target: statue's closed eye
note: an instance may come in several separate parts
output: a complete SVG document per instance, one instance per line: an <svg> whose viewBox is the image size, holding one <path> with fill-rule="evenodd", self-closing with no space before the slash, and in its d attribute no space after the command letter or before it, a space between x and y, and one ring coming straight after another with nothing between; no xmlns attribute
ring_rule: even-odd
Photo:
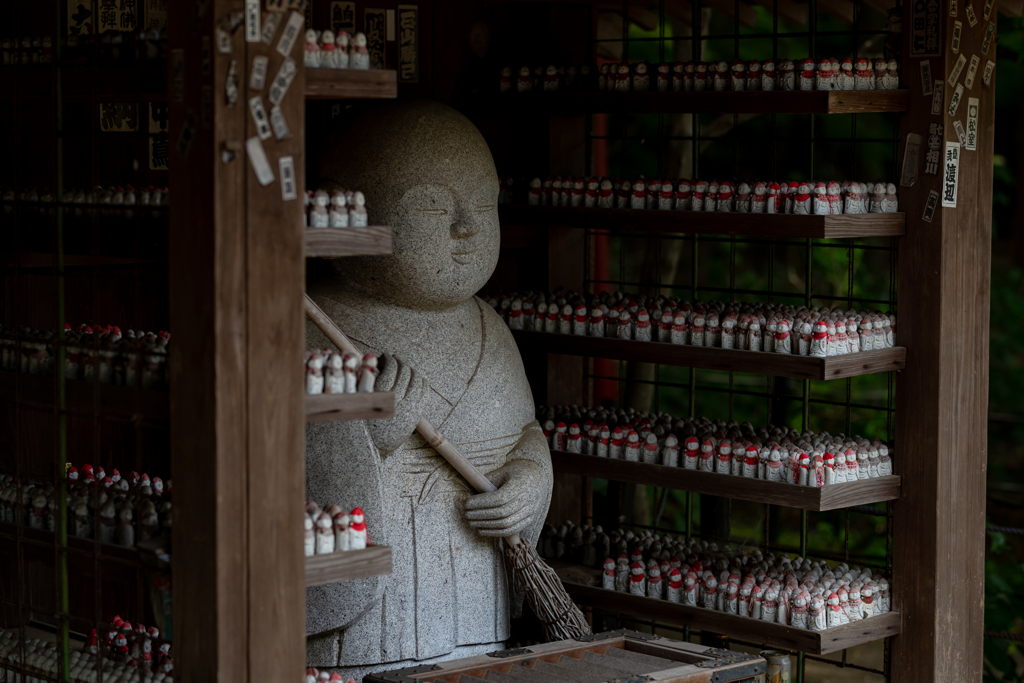
<svg viewBox="0 0 1024 683"><path fill-rule="evenodd" d="M475 212L479 213L491 211L495 209L497 205L492 204L488 205L483 205L475 207Z"/></svg>
<svg viewBox="0 0 1024 683"><path fill-rule="evenodd" d="M417 209L419 212L431 215L443 216L448 214L448 209L438 208L436 209Z"/></svg>

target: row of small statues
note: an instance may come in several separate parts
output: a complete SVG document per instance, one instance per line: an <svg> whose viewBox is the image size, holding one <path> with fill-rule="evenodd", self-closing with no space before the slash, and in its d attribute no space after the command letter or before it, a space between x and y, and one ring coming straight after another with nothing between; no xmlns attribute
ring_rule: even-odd
<svg viewBox="0 0 1024 683"><path fill-rule="evenodd" d="M651 342L820 357L828 357L895 347L895 316L877 311L784 305L776 303L757 303L684 301L675 297L632 295L621 291L579 294L571 291L549 293L528 291L489 297L488 302L513 330L526 330Z"/></svg>
<svg viewBox="0 0 1024 683"><path fill-rule="evenodd" d="M145 389L165 389L168 385L168 351L170 332L161 331L156 333L129 329L123 336L120 327L82 324L72 329L70 325L65 326L65 347L64 378L127 386L141 386ZM5 370L17 371L28 374L52 374L57 357L56 350L57 337L52 330L43 331L25 327L5 327L0 324L0 367Z"/></svg>
<svg viewBox="0 0 1024 683"><path fill-rule="evenodd" d="M818 215L894 213L898 210L897 187L892 183L865 183L854 181L741 181L737 184L727 180L646 179L642 175L634 180L615 178L549 176L544 180L536 176L530 181L525 198L529 206L555 206L584 208L757 213L801 215ZM507 177L501 181L500 203L512 203L521 198L514 190L515 180Z"/></svg>
<svg viewBox="0 0 1024 683"><path fill-rule="evenodd" d="M323 68L369 70L370 66L370 59L367 47L367 39L364 33L358 31L351 39L346 31L339 31L336 37L332 30L317 31L310 29L305 33L306 43L304 57L304 65L308 68Z"/></svg>
<svg viewBox="0 0 1024 683"><path fill-rule="evenodd" d="M98 541L131 548L144 541L169 535L172 524L171 481L133 472L125 478L114 468L108 475L102 467L85 464L79 469L70 466L67 475L67 528L70 536L92 540L98 532ZM57 499L53 483L23 482L19 485L12 475L0 475L0 521L56 533Z"/></svg>
<svg viewBox="0 0 1024 683"><path fill-rule="evenodd" d="M307 219L306 227L317 228L329 227L333 228L356 227L368 227L368 214L365 204L365 195L360 191L334 189L329 194L326 190L306 191L305 207Z"/></svg>
<svg viewBox="0 0 1024 683"><path fill-rule="evenodd" d="M0 41L0 65L5 66L24 66L32 64L53 64L53 45L52 36L44 36L13 38L5 38Z"/></svg>
<svg viewBox="0 0 1024 683"><path fill-rule="evenodd" d="M170 642L161 639L159 629L138 624L134 625L115 617L101 652L97 629L92 629L83 647L69 652L69 678L74 683L97 683L101 674L103 680L121 683L160 683L172 681L173 660L170 654ZM0 668L18 672L24 668L28 675L24 680L16 674L2 680L21 681L56 680L61 673L61 662L56 642L30 637L20 640L18 629L0 630Z"/></svg>
<svg viewBox="0 0 1024 683"><path fill-rule="evenodd" d="M359 356L347 352L343 353L329 349L310 349L305 354L304 363L306 370L306 394L312 395L323 394L348 394L373 392L378 370L378 357L372 353L366 353L360 362Z"/></svg>
<svg viewBox="0 0 1024 683"><path fill-rule="evenodd" d="M328 554L343 551L363 549L372 544L368 533L363 510L357 506L349 514L337 505L332 505L323 511L316 503L307 501L305 506L304 529L304 555L308 556Z"/></svg>
<svg viewBox="0 0 1024 683"><path fill-rule="evenodd" d="M654 68L646 62L594 65L554 65L519 68L514 84L511 66L500 70L499 92L603 92L774 91L812 91L893 90L899 88L899 66L896 59L853 58L840 59L830 58L779 61L778 70L773 59L725 62L662 62Z"/></svg>
<svg viewBox="0 0 1024 683"><path fill-rule="evenodd" d="M336 672L330 673L326 671L320 671L315 668L311 667L307 669L303 679L303 683L358 683L353 679L346 679L340 674Z"/></svg>
<svg viewBox="0 0 1024 683"><path fill-rule="evenodd" d="M751 424L702 418L676 418L666 413L648 413L571 405L539 408L537 414L551 450L689 469L819 488L824 486L893 475L892 457L886 443L857 436L831 435L827 432L816 433L769 425L755 429Z"/></svg>
<svg viewBox="0 0 1024 683"><path fill-rule="evenodd" d="M602 562L601 585L603 589L630 593L815 631L821 631L892 611L889 581L880 572L841 563L833 567L827 562L762 552L758 549L732 548L681 536L674 538L669 534L660 536L648 529L635 534L631 531L614 530L609 536L617 547L622 540L631 548L630 553L620 552L615 559L608 557ZM538 550L543 557L552 558L553 538L552 528L548 526L542 534ZM601 527L577 527L568 522L562 527L575 536L575 528L582 529L585 538L596 538Z"/></svg>
<svg viewBox="0 0 1024 683"><path fill-rule="evenodd" d="M60 201L65 205L101 206L168 206L170 202L169 188L150 186L138 190L129 184L105 187L97 186L91 190L77 189L65 190ZM5 205L17 202L47 204L56 203L56 193L48 188L25 188L18 190L6 188L0 194ZM5 211L10 209L5 206Z"/></svg>

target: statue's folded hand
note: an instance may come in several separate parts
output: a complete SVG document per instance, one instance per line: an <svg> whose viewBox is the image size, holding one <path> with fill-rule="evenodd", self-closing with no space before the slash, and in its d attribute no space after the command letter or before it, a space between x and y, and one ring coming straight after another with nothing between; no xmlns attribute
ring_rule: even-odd
<svg viewBox="0 0 1024 683"><path fill-rule="evenodd" d="M402 358L385 353L381 358L382 366L373 388L378 392L392 392L394 396L394 417L387 420L371 420L366 423L372 439L382 455L386 455L398 449L412 434L422 416L422 406L427 386L424 377L411 368Z"/></svg>
<svg viewBox="0 0 1024 683"><path fill-rule="evenodd" d="M547 492L550 488L549 474L537 463L530 460L514 460L502 467L487 474L487 478L498 487L496 491L474 495L467 498L465 516L470 526L486 537L501 537L524 533L539 516L543 517L547 511Z"/></svg>

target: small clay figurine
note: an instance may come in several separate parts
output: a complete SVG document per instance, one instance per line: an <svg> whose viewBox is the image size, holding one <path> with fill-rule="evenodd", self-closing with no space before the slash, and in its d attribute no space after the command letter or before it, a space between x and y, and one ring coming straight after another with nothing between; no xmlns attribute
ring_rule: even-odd
<svg viewBox="0 0 1024 683"><path fill-rule="evenodd" d="M803 91L815 90L816 80L816 70L815 63L813 59L808 58L801 61L801 69L798 80L798 90Z"/></svg>
<svg viewBox="0 0 1024 683"><path fill-rule="evenodd" d="M309 213L309 226L312 228L329 227L330 222L329 213L327 207L329 203L329 195L324 190L317 190L314 194L313 201Z"/></svg>
<svg viewBox="0 0 1024 683"><path fill-rule="evenodd" d="M875 89L875 75L872 69L870 60L863 58L857 58L854 63L854 90L871 90Z"/></svg>
<svg viewBox="0 0 1024 683"><path fill-rule="evenodd" d="M896 213L898 208L897 187L892 183L887 183L885 195L881 205L881 213Z"/></svg>
<svg viewBox="0 0 1024 683"><path fill-rule="evenodd" d="M876 183L873 188L869 205L869 213L883 213L883 204L885 200L886 190L886 185L882 183Z"/></svg>
<svg viewBox="0 0 1024 683"><path fill-rule="evenodd" d="M378 372L377 366L378 362L376 355L372 353L366 353L363 358L362 364L359 371L358 380L357 391L363 393L371 393L374 389L374 385Z"/></svg>
<svg viewBox="0 0 1024 683"><path fill-rule="evenodd" d="M315 540L315 532L314 530L315 524L313 519L307 512L304 516L304 556L309 557L315 555L315 549L316 545Z"/></svg>
<svg viewBox="0 0 1024 683"><path fill-rule="evenodd" d="M730 65L731 77L731 86L733 91L745 91L747 82L746 65L742 60L737 59Z"/></svg>
<svg viewBox="0 0 1024 683"><path fill-rule="evenodd" d="M685 71L686 67L683 62L677 62L673 65L671 83L671 88L673 92L680 92L684 90ZM692 88L692 77L691 79L691 90Z"/></svg>
<svg viewBox="0 0 1024 683"><path fill-rule="evenodd" d="M336 228L341 228L348 227L349 223L349 213L346 207L346 202L345 193L338 190L333 190L330 195L329 227Z"/></svg>
<svg viewBox="0 0 1024 683"><path fill-rule="evenodd" d="M690 210L692 197L691 186L688 180L682 178L676 186L675 199L675 210Z"/></svg>
<svg viewBox="0 0 1024 683"><path fill-rule="evenodd" d="M776 88L776 79L777 77L775 63L773 60L769 59L763 62L761 66L761 90L766 91L774 91Z"/></svg>
<svg viewBox="0 0 1024 683"><path fill-rule="evenodd" d="M315 554L326 554L335 552L335 537L333 529L333 522L329 514L324 511L319 514L315 521Z"/></svg>
<svg viewBox="0 0 1024 683"><path fill-rule="evenodd" d="M755 59L751 61L747 67L746 80L746 90L751 91L757 91L761 90L762 82L761 74L762 66L760 61Z"/></svg>
<svg viewBox="0 0 1024 683"><path fill-rule="evenodd" d="M548 65L545 70L545 74L543 82L543 90L546 92L557 92L559 89L559 79L557 69L555 65Z"/></svg>
<svg viewBox="0 0 1024 683"><path fill-rule="evenodd" d="M614 85L614 90L618 92L628 92L630 89L630 67L628 62L624 62L618 65Z"/></svg>
<svg viewBox="0 0 1024 683"><path fill-rule="evenodd" d="M851 182L848 187L845 198L843 214L859 214L863 213L863 199L861 185L856 182Z"/></svg>
<svg viewBox="0 0 1024 683"><path fill-rule="evenodd" d="M843 213L842 208L842 200L840 194L840 184L835 181L830 181L826 187L826 197L828 204L828 215L835 215Z"/></svg>
<svg viewBox="0 0 1024 683"><path fill-rule="evenodd" d="M831 90L835 89L835 74L832 69L832 65L830 59L823 59L819 61L816 76L816 90Z"/></svg>
<svg viewBox="0 0 1024 683"><path fill-rule="evenodd" d="M524 66L519 69L516 84L516 89L518 93L530 92L532 89L532 79L529 67Z"/></svg>
<svg viewBox="0 0 1024 683"><path fill-rule="evenodd" d="M335 43L336 47L335 52L336 68L343 69L349 68L350 62L350 44L351 40L349 34L345 31L338 31L335 37Z"/></svg>
<svg viewBox="0 0 1024 683"><path fill-rule="evenodd" d="M654 566L648 571L647 586L647 597L660 599L664 598L664 587L659 566Z"/></svg>
<svg viewBox="0 0 1024 683"><path fill-rule="evenodd" d="M350 55L349 68L360 70L368 70L370 67L370 60L367 45L367 38L365 34L361 32L357 32L353 37Z"/></svg>
<svg viewBox="0 0 1024 683"><path fill-rule="evenodd" d="M338 59L339 55L335 42L335 34L330 30L325 30L321 35L321 47L320 66L323 68L340 68Z"/></svg>
<svg viewBox="0 0 1024 683"><path fill-rule="evenodd" d="M596 177L592 177L587 180L586 191L584 199L584 208L596 208L598 205L600 181Z"/></svg>
<svg viewBox="0 0 1024 683"><path fill-rule="evenodd" d="M501 69L499 80L499 93L507 93L512 91L512 84L511 67L506 66Z"/></svg>
<svg viewBox="0 0 1024 683"><path fill-rule="evenodd" d="M602 581L602 588L606 590L615 590L615 579L616 575L615 566L616 568L615 561L611 558L606 558L603 564Z"/></svg>
<svg viewBox="0 0 1024 683"><path fill-rule="evenodd" d="M310 29L305 32L306 41L304 57L304 66L307 68L317 68L321 66L321 50L317 42L316 30Z"/></svg>
<svg viewBox="0 0 1024 683"><path fill-rule="evenodd" d="M630 204L629 208L634 209L645 209L646 205L646 188L644 178L638 178L632 185L632 193L630 199Z"/></svg>
<svg viewBox="0 0 1024 683"><path fill-rule="evenodd" d="M353 196L354 203L349 212L349 221L351 227L368 227L368 214L365 205L365 197L361 191L356 191Z"/></svg>
<svg viewBox="0 0 1024 683"><path fill-rule="evenodd" d="M728 63L724 61L721 61L716 64L713 81L713 89L716 91L724 91L729 89L729 71L730 71Z"/></svg>
<svg viewBox="0 0 1024 683"><path fill-rule="evenodd" d="M367 547L369 540L367 529L364 519L364 514L361 507L356 507L351 511L350 516L351 522L349 530L349 548L352 550L359 550Z"/></svg>
<svg viewBox="0 0 1024 683"><path fill-rule="evenodd" d="M650 90L651 83L650 76L646 62L640 62L636 64L632 85L632 90L636 92L646 92Z"/></svg>
<svg viewBox="0 0 1024 683"><path fill-rule="evenodd" d="M658 92L668 92L671 86L670 65L664 62L657 67L656 88Z"/></svg>
<svg viewBox="0 0 1024 683"><path fill-rule="evenodd" d="M306 393L312 395L317 395L323 393L324 383L324 379L322 370L324 362L324 358L318 351L314 351L306 363Z"/></svg>
<svg viewBox="0 0 1024 683"><path fill-rule="evenodd" d="M855 89L855 82L853 61L848 57L840 61L840 68L839 72L836 76L836 85L835 89L846 91L850 91Z"/></svg>
<svg viewBox="0 0 1024 683"><path fill-rule="evenodd" d="M630 569L630 576L629 591L631 595L644 596L646 592L644 565L640 562L634 562Z"/></svg>
<svg viewBox="0 0 1024 683"><path fill-rule="evenodd" d="M827 356L827 325L825 321L817 321L813 327L813 335L809 352L810 356L823 358Z"/></svg>
<svg viewBox="0 0 1024 683"><path fill-rule="evenodd" d="M817 182L814 186L813 191L813 215L829 215L829 203L827 195L827 189L825 183L821 182Z"/></svg>
<svg viewBox="0 0 1024 683"><path fill-rule="evenodd" d="M884 81L888 73L888 65L886 60L882 58L874 60L875 89L886 89Z"/></svg>
<svg viewBox="0 0 1024 683"><path fill-rule="evenodd" d="M662 184L660 180L655 178L650 180L647 184L647 189L645 199L645 208L648 210L657 209Z"/></svg>
<svg viewBox="0 0 1024 683"><path fill-rule="evenodd" d="M886 71L882 78L881 89L886 89L891 90L898 89L899 85L898 62L894 59L890 59L887 63Z"/></svg>
<svg viewBox="0 0 1024 683"><path fill-rule="evenodd" d="M708 89L709 65L703 62L699 62L695 66L693 90L698 92Z"/></svg>
<svg viewBox="0 0 1024 683"><path fill-rule="evenodd" d="M783 60L779 66L779 85L778 90L791 91L796 90L795 67L794 63L790 60Z"/></svg>
<svg viewBox="0 0 1024 683"><path fill-rule="evenodd" d="M738 186L738 190L736 198L736 211L742 213L750 213L752 208L752 188L748 183L741 181Z"/></svg>

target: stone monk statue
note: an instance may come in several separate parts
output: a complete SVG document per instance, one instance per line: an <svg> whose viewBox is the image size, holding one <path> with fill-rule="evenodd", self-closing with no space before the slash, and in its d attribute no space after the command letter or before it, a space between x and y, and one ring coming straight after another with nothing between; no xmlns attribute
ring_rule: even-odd
<svg viewBox="0 0 1024 683"><path fill-rule="evenodd" d="M400 102L379 106L351 120L325 147L321 174L328 190L340 187L364 192L371 224L393 226L393 255L335 259L332 277L309 288L311 297L361 349L384 354L375 390L395 392L395 418L387 420L307 424L307 489L309 501L363 508L372 543L393 547L393 574L307 589L308 665L358 679L367 673L477 655L504 647L514 595L506 574L500 538L514 533L535 544L550 503L553 470L518 350L506 325L488 305L474 295L492 275L499 254L498 176L486 142L470 121L451 108L429 101ZM421 417L426 417L499 488L493 493L477 494L414 429ZM328 347L330 343L312 323L307 324L308 347Z"/></svg>

